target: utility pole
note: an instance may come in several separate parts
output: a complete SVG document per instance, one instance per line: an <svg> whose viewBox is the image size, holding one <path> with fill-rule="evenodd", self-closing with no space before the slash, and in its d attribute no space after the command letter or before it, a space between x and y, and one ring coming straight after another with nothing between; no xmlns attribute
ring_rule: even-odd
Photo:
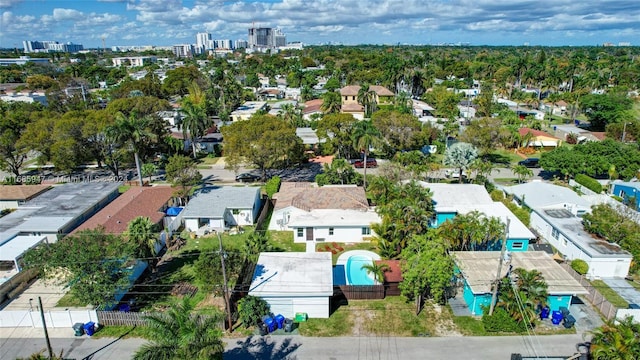
<svg viewBox="0 0 640 360"><path fill-rule="evenodd" d="M501 252L499 260L498 268L495 280L494 285L490 307L489 316L493 314L497 300L497 296L498 290L502 275L501 274L504 256L505 255L507 238L508 238L510 220L508 217L506 220L505 233L504 238L502 242L501 248Z"/></svg>
<svg viewBox="0 0 640 360"><path fill-rule="evenodd" d="M49 355L49 359L53 359L53 352L49 337L43 308L41 300L41 297L38 297L39 308L43 327L48 351Z"/></svg>
<svg viewBox="0 0 640 360"><path fill-rule="evenodd" d="M632 123L629 123L625 122L623 126L623 130L621 138L621 142L624 143L626 135L626 126Z"/></svg>
<svg viewBox="0 0 640 360"><path fill-rule="evenodd" d="M224 297L227 316L228 326L229 332L232 332L232 325L231 310L228 292L228 284L225 265L225 257L223 251L222 242L220 234L217 230L216 232L219 242L219 251L221 258L221 263L223 278L223 295Z"/></svg>

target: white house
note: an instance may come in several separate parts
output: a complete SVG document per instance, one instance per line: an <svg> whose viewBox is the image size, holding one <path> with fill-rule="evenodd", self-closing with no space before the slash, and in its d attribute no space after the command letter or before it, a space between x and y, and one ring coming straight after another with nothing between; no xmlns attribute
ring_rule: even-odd
<svg viewBox="0 0 640 360"><path fill-rule="evenodd" d="M330 299L333 294L333 271L331 253L325 252L314 253L298 252L289 252L277 253L265 252L260 254L254 273L248 294L264 299L270 306L270 311L274 314L281 314L288 318L293 318L296 313L306 313L309 318L328 318L330 310Z"/></svg>
<svg viewBox="0 0 640 360"><path fill-rule="evenodd" d="M182 212L182 216L185 223L185 228L189 231L196 231L201 228L218 229L218 230L227 229L232 226L240 226L253 225L258 216L261 205L260 188L247 186L243 187L226 186L222 187L205 187L199 190L189 202Z"/></svg>
<svg viewBox="0 0 640 360"><path fill-rule="evenodd" d="M570 189L544 182L532 182L504 188L505 192L512 194L517 201L526 205L532 209L530 225L539 235L543 239L550 244L569 260L580 259L586 261L589 266L588 277L593 278L622 277L627 276L632 258L631 254L624 250L618 245L605 240L596 238L584 230L581 217L590 210L590 204Z"/></svg>
<svg viewBox="0 0 640 360"><path fill-rule="evenodd" d="M287 230L294 231L294 242L313 244L324 241L349 243L354 242L360 242L373 235L371 229L371 224L380 222L379 216L369 205L363 188L352 185L334 185L319 187L314 183L300 182L296 183L286 182L281 185L280 191L274 195L275 202L274 209L269 226L269 230Z"/></svg>

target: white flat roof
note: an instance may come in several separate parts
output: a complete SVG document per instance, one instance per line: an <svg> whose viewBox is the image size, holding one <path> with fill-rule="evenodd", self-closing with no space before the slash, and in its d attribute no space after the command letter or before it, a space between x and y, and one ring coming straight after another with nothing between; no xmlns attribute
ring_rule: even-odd
<svg viewBox="0 0 640 360"><path fill-rule="evenodd" d="M378 214L374 211L347 210L333 209L317 209L301 214L292 216L288 224L289 227L304 226L330 226L334 227L347 226L369 226L373 223L380 223L381 220Z"/></svg>
<svg viewBox="0 0 640 360"><path fill-rule="evenodd" d="M53 233L57 233L62 229L70 222L75 219L72 217L47 217L35 216L26 219L23 223L15 227L14 229L21 232L32 232Z"/></svg>
<svg viewBox="0 0 640 360"><path fill-rule="evenodd" d="M248 295L257 296L333 296L333 271L331 254L327 252L312 253L302 252L262 252L259 257Z"/></svg>
<svg viewBox="0 0 640 360"><path fill-rule="evenodd" d="M588 201L582 198L570 188L564 187L541 181L534 181L509 187L504 187L504 191L509 194L512 194L531 208L545 207L549 206L567 204L571 204L583 207L588 209L592 206Z"/></svg>
<svg viewBox="0 0 640 360"><path fill-rule="evenodd" d="M46 239L46 236L16 236L16 237L7 242L0 246L0 261L15 261L15 259L19 257L26 251L35 246L39 243Z"/></svg>
<svg viewBox="0 0 640 360"><path fill-rule="evenodd" d="M433 195L432 198L435 204L435 208L437 212L443 212L456 211L462 206L471 206L492 204L493 200L483 186L474 184L455 184L431 183L420 181L418 182L422 187L430 189Z"/></svg>
<svg viewBox="0 0 640 360"><path fill-rule="evenodd" d="M548 294L553 295L568 295L587 294L587 290L555 261L550 255L543 251L528 251L524 252L510 252L511 259L509 263L503 263L502 270L502 276L506 275L511 264L512 269L522 268L528 271L539 270L548 286ZM495 280L500 256L500 251L456 251L451 253L456 264L464 276L474 294L485 294L491 292L491 284Z"/></svg>

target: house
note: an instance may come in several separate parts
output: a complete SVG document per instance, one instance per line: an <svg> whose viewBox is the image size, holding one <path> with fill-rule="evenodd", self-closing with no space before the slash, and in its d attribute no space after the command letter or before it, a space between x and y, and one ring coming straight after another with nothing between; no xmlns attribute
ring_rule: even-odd
<svg viewBox="0 0 640 360"><path fill-rule="evenodd" d="M261 196L259 187L251 187L247 186L243 187L227 186L219 187L207 186L197 191L182 212L185 228L189 231L196 231L203 227L208 229L221 230L227 229L233 226L242 226L253 225L258 217L261 206Z"/></svg>
<svg viewBox="0 0 640 360"><path fill-rule="evenodd" d="M0 210L9 209L17 209L19 206L52 188L48 185L0 185Z"/></svg>
<svg viewBox="0 0 640 360"><path fill-rule="evenodd" d="M319 187L314 183L296 182L283 182L281 186L279 192L274 195L275 205L269 226L269 230L289 230L294 232L294 242L307 243L310 248L315 249L315 242L341 242L346 243L361 242L372 236L371 224L381 222L378 214L370 207L363 188L353 185L332 185Z"/></svg>
<svg viewBox="0 0 640 360"><path fill-rule="evenodd" d="M527 144L524 144L525 147L531 147L554 148L561 145L562 140L554 136L542 131L524 127L517 130L522 140L525 141L528 139Z"/></svg>
<svg viewBox="0 0 640 360"><path fill-rule="evenodd" d="M435 214L431 221L431 226L436 227L459 214L466 214L475 211L482 213L489 217L498 217L504 224L509 218L509 227L507 237L506 248L510 251L527 251L530 241L537 237L501 202L494 202L484 187L480 185L472 184L455 184L429 183L420 181L419 184L432 192L432 199L434 203ZM501 246L501 239L497 239L494 243L490 245L490 250L500 250Z"/></svg>
<svg viewBox="0 0 640 360"><path fill-rule="evenodd" d="M326 139L321 139L317 136L316 132L313 128L307 127L302 128L296 128L296 135L302 139L302 143L308 148L313 148L313 149L317 148L320 143L326 142Z"/></svg>
<svg viewBox="0 0 640 360"><path fill-rule="evenodd" d="M120 182L94 182L71 182L56 186L18 207L16 211L0 218L0 232L16 232L21 235L47 236L47 242L56 242L58 238L69 233L113 200L118 197L119 193Z"/></svg>
<svg viewBox="0 0 640 360"><path fill-rule="evenodd" d="M26 251L42 243L46 242L47 237L43 235L20 235L16 232L11 233L0 233L0 263L3 263L0 267L0 284L1 284L21 270L21 264L20 260Z"/></svg>
<svg viewBox="0 0 640 360"><path fill-rule="evenodd" d="M541 110L547 113L551 113L552 115L559 116L564 116L567 110L567 108L568 104L564 101L560 100L555 102L545 101L544 101L540 109Z"/></svg>
<svg viewBox="0 0 640 360"><path fill-rule="evenodd" d="M361 86L357 85L349 85L340 89L341 101L342 106L341 109L341 113L350 113L357 119L364 120L364 107L359 103L357 99ZM382 86L376 85L372 85L368 88L375 93L375 103L378 105L389 105L393 104L394 93Z"/></svg>
<svg viewBox="0 0 640 360"><path fill-rule="evenodd" d="M106 233L113 234L121 234L127 231L128 224L137 217L148 217L152 223L158 225L159 229L165 229L165 210L171 206L175 189L168 186L156 186L152 187L132 187L74 230L71 234L84 230L102 227ZM160 250L164 244L159 244L156 250Z"/></svg>
<svg viewBox="0 0 640 360"><path fill-rule="evenodd" d="M548 287L547 305L551 311L556 311L563 307L569 308L573 296L587 294L587 290L553 259L550 255L543 251L511 252L502 266L501 277L509 276L511 269L522 268L528 271L535 270L540 271ZM493 251L457 251L450 253L462 278L463 290L463 297L472 314L479 316L483 314L483 307L490 307L492 295L492 284L495 280L501 254Z"/></svg>
<svg viewBox="0 0 640 360"><path fill-rule="evenodd" d="M623 201L627 204L631 203L633 208L637 211L640 211L640 182L628 182L616 181L612 183L612 189L611 193L623 199Z"/></svg>
<svg viewBox="0 0 640 360"><path fill-rule="evenodd" d="M273 314L281 314L288 318L293 318L296 313L306 313L309 318L328 318L330 313L330 299L333 294L333 275L331 254L327 252L310 253L306 252L264 252L259 255L248 295L260 297L268 303Z"/></svg>
<svg viewBox="0 0 640 360"><path fill-rule="evenodd" d="M311 100L304 103L304 107L302 111L303 115L303 119L307 120L311 120L311 119L314 114L318 114L320 115L323 113L321 109L323 103L323 99L313 99L315 100Z"/></svg>
<svg viewBox="0 0 640 360"><path fill-rule="evenodd" d="M247 120L257 112L261 110L266 110L267 101L249 101L246 102L231 113L231 120L235 122L236 121Z"/></svg>
<svg viewBox="0 0 640 360"><path fill-rule="evenodd" d="M624 250L618 245L593 236L584 230L581 217L590 210L590 203L568 188L547 183L534 181L527 183L504 188L505 193L513 195L515 201L528 207L532 210L530 224L531 228L545 241L550 244L568 260L582 259L590 266L586 275L590 278L623 277L627 276L632 258L631 254Z"/></svg>

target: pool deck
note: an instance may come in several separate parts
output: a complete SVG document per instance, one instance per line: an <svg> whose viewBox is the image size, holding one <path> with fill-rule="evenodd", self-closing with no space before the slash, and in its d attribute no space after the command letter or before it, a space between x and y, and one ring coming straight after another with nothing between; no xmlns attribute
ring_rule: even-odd
<svg viewBox="0 0 640 360"><path fill-rule="evenodd" d="M357 256L357 255L370 257L373 261L376 261L381 259L381 257L377 254L371 251L365 250L351 250L345 252L339 256L336 262L336 265L346 265L348 259L352 256Z"/></svg>

